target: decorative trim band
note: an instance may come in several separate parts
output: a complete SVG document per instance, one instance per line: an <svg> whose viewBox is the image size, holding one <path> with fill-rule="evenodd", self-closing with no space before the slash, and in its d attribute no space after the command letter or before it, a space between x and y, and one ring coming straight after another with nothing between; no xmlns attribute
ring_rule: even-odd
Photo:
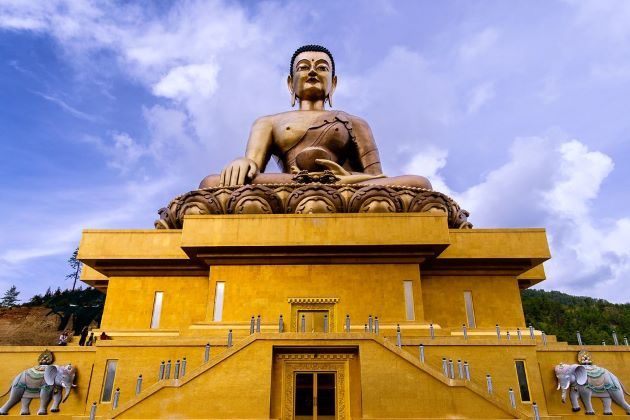
<svg viewBox="0 0 630 420"><path fill-rule="evenodd" d="M325 298L303 297L296 297L294 298L288 298L288 303L292 303L290 304L296 303L300 304L307 303L320 303L324 304L337 303L339 300L339 298Z"/></svg>

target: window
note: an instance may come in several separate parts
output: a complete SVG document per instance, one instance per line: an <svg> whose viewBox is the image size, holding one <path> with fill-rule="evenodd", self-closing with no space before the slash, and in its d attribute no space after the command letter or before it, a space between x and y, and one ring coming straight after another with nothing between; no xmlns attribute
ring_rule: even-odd
<svg viewBox="0 0 630 420"><path fill-rule="evenodd" d="M107 360L106 364L105 375L102 397L100 402L111 402L115 376L117 365L117 360Z"/></svg>
<svg viewBox="0 0 630 420"><path fill-rule="evenodd" d="M515 362L517 377L518 380L521 399L522 402L531 402L530 395L527 377L525 362L524 360L516 360Z"/></svg>
<svg viewBox="0 0 630 420"><path fill-rule="evenodd" d="M225 282L217 282L215 291L214 310L213 321L221 321L222 317L224 297L224 288Z"/></svg>
<svg viewBox="0 0 630 420"><path fill-rule="evenodd" d="M406 320L414 320L415 316L413 296L413 285L412 281L403 280L404 290L405 307L406 313Z"/></svg>
<svg viewBox="0 0 630 420"><path fill-rule="evenodd" d="M476 328L476 324L474 311L473 300L471 291L464 291L464 297L466 313L467 321L469 328Z"/></svg>
<svg viewBox="0 0 630 420"><path fill-rule="evenodd" d="M163 292L159 291L155 293L152 316L151 323L151 329L155 329L159 328L162 307L163 297Z"/></svg>

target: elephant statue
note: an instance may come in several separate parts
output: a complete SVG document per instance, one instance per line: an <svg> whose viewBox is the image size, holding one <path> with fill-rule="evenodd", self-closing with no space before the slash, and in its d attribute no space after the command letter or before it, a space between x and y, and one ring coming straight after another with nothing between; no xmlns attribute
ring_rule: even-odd
<svg viewBox="0 0 630 420"><path fill-rule="evenodd" d="M69 364L67 365L40 365L25 370L18 374L12 382L8 392L1 396L5 396L10 390L10 395L7 401L0 409L0 415L7 415L9 410L21 400L21 415L30 415L29 405L33 398L40 398L40 407L37 413L39 415L47 414L47 407L52 397L53 403L50 412L58 412L60 403L62 402L62 395L61 390L64 389L63 402L67 400L71 389L76 386L74 380L76 373L76 368Z"/></svg>
<svg viewBox="0 0 630 420"><path fill-rule="evenodd" d="M570 388L570 398L573 412L581 411L578 399L580 397L584 405L586 415L595 415L591 402L591 397L601 398L602 400L604 415L612 415L611 400L624 409L627 414L630 414L630 405L624 400L624 393L630 396L617 377L611 372L604 368L599 367L595 365L565 364L561 363L554 368L555 373L558 380L558 390L562 389L562 403L566 401L567 390Z"/></svg>

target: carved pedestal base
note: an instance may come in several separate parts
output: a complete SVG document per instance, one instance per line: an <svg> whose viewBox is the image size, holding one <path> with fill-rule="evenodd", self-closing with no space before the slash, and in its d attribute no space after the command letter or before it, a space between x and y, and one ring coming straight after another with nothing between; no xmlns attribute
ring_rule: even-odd
<svg viewBox="0 0 630 420"><path fill-rule="evenodd" d="M324 213L393 213L416 212L439 212L447 215L449 228L471 228L472 224L468 220L469 213L461 208L454 200L442 193L413 187L372 185L322 184L318 183L296 184L261 184L230 187L214 187L192 191L177 197L170 202L168 206L159 210L160 219L155 222L155 227L159 229L178 229L182 227L184 215L193 214L295 214Z"/></svg>

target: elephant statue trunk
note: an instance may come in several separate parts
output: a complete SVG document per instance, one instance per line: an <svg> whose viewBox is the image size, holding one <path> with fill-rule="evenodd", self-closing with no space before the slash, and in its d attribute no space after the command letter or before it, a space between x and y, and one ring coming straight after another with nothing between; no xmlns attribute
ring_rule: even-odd
<svg viewBox="0 0 630 420"><path fill-rule="evenodd" d="M630 414L630 405L624 400L624 393L628 394L619 380L614 374L606 369L593 365L583 365L575 364L569 365L561 363L554 368L555 373L558 380L558 390L562 388L562 402L565 403L567 390L570 389L570 398L573 412L580 411L579 399L584 405L586 414L591 415L595 413L591 403L592 396L602 400L604 415L612 415L611 403L614 402L625 410L627 414Z"/></svg>

